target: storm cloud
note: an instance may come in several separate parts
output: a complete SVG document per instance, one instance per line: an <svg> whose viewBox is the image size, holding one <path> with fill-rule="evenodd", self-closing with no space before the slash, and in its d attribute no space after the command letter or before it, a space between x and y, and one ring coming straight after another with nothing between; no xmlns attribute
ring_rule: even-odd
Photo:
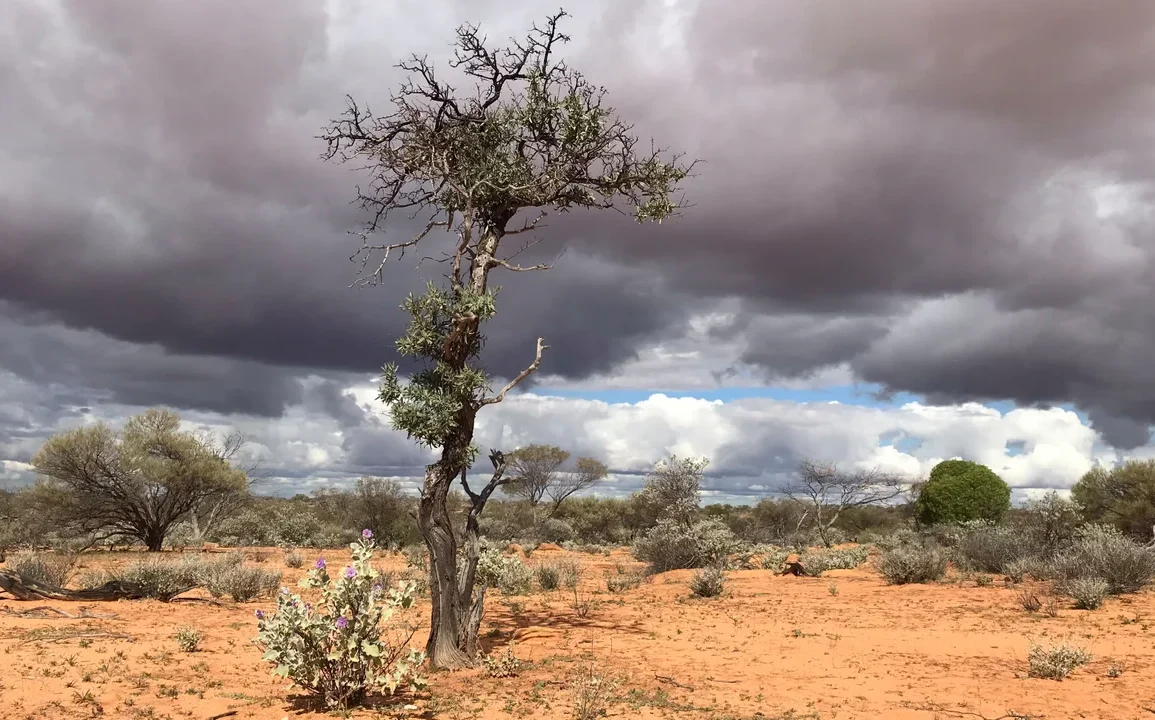
<svg viewBox="0 0 1155 720"><path fill-rule="evenodd" d="M485 360L495 374L508 375L526 364L539 333L552 345L542 373L571 381L610 376L645 347L695 336L694 317L726 311L705 337L738 350L731 368L711 368L717 377L753 373L773 383L843 368L854 378L945 402L1009 398L1021 404L1075 403L1110 443L1124 449L1144 443L1155 413L1151 176L1155 163L1155 5L1141 0L970 0L881 0L867 4L729 0L615 3L574 5L569 61L609 90L609 98L641 133L705 161L685 188L692 206L678 223L639 227L616 215L552 218L542 253L563 254L553 272L505 277ZM354 429L368 422L339 390L389 361L406 320L396 309L402 297L441 271L434 262L415 272L409 258L390 267L383 287L352 291L354 230L364 217L349 203L360 174L319 160L318 131L350 94L381 111L400 76L392 66L411 51L445 58L455 24L479 21L494 39L521 33L555 6L531 1L387 3L233 0L130 2L11 0L0 8L0 308L5 336L0 367L20 382L73 388L79 398L273 417L302 404ZM412 229L402 222L386 229L399 236Z"/></svg>

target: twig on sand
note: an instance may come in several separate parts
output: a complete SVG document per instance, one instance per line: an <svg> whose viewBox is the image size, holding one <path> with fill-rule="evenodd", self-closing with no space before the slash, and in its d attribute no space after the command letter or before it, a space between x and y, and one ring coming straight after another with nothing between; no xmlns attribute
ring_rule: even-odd
<svg viewBox="0 0 1155 720"><path fill-rule="evenodd" d="M930 704L916 708L916 709L962 717L978 718L980 720L1040 720L1044 716L1038 715L1030 715L1013 711L1008 711L1004 714L994 718L990 718L978 712L961 710L957 710L945 708L939 705Z"/></svg>
<svg viewBox="0 0 1155 720"><path fill-rule="evenodd" d="M660 682L672 685L679 688L693 691L694 687L680 683L671 677L660 675L656 675L655 678Z"/></svg>

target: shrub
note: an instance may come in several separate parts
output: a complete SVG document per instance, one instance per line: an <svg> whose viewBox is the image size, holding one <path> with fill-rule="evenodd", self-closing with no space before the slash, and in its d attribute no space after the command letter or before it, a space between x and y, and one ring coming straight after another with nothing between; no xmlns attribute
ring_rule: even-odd
<svg viewBox="0 0 1155 720"><path fill-rule="evenodd" d="M244 566L232 566L222 568L208 575L205 580L205 588L215 597L227 595L235 602L248 602L261 596L273 594L279 586L282 578L281 572L266 571L260 568Z"/></svg>
<svg viewBox="0 0 1155 720"><path fill-rule="evenodd" d="M770 546L763 548L757 548L754 553L760 557L760 568L770 570L779 570L789 555L786 550L775 546Z"/></svg>
<svg viewBox="0 0 1155 720"><path fill-rule="evenodd" d="M1108 584L1110 594L1121 594L1139 591L1155 579L1155 550L1141 546L1123 535L1113 527L1104 525L1089 525L1081 528L1071 549L1063 553L1049 564L1048 569L1060 588L1081 577L1099 577Z"/></svg>
<svg viewBox="0 0 1155 720"><path fill-rule="evenodd" d="M1030 677L1061 680L1069 675L1074 669L1085 664L1090 661L1091 655L1084 649L1077 646L1060 644L1045 648L1039 645L1032 643L1028 656L1028 673Z"/></svg>
<svg viewBox="0 0 1155 720"><path fill-rule="evenodd" d="M1063 591L1073 599L1076 609L1095 610L1101 606L1110 589L1108 583L1100 578L1094 577L1080 577L1067 582L1063 587Z"/></svg>
<svg viewBox="0 0 1155 720"><path fill-rule="evenodd" d="M292 551L285 554L284 561L285 566L292 569L297 569L303 567L303 556L299 553L295 551Z"/></svg>
<svg viewBox="0 0 1155 720"><path fill-rule="evenodd" d="M1020 583L1028 576L1039 578L1045 574L1045 570L1038 560L1031 558L1021 558L1007 563L1002 567L1002 572L1007 579L1013 583Z"/></svg>
<svg viewBox="0 0 1155 720"><path fill-rule="evenodd" d="M402 548L402 554L406 561L408 567L417 570L428 572L429 568L429 555L428 548L424 545L412 545Z"/></svg>
<svg viewBox="0 0 1155 720"><path fill-rule="evenodd" d="M853 569L858 567L869 557L870 546L859 546L852 548L823 550L802 555L798 560L808 575L818 577L825 571L839 569Z"/></svg>
<svg viewBox="0 0 1155 720"><path fill-rule="evenodd" d="M1018 600L1023 609L1032 613L1039 611L1042 606L1042 602L1036 594L1027 590L1023 590L1018 595Z"/></svg>
<svg viewBox="0 0 1155 720"><path fill-rule="evenodd" d="M606 580L607 590L612 593L621 593L638 587L643 581L643 577L641 573L631 572L633 573L619 573L614 575L608 576Z"/></svg>
<svg viewBox="0 0 1155 720"><path fill-rule="evenodd" d="M1051 491L1042 497L1028 501L1022 519L1016 524L1021 527L1022 533L1034 554L1043 557L1051 557L1071 546L1076 538L1078 530L1083 521L1083 507L1077 502L1059 497L1055 491Z"/></svg>
<svg viewBox="0 0 1155 720"><path fill-rule="evenodd" d="M168 602L178 595L200 585L201 580L190 562L167 562L156 559L151 559L128 564L113 575L113 579L132 592L142 597Z"/></svg>
<svg viewBox="0 0 1155 720"><path fill-rule="evenodd" d="M497 678L515 677L521 669L521 661L515 655L511 644L500 654L492 652L483 657L482 662L490 677Z"/></svg>
<svg viewBox="0 0 1155 720"><path fill-rule="evenodd" d="M556 565L548 564L540 564L533 570L541 590L550 591L558 589L560 582L560 571Z"/></svg>
<svg viewBox="0 0 1155 720"><path fill-rule="evenodd" d="M98 588L106 584L115 579L114 575L106 569L96 569L80 573L77 579L78 586L82 589L93 589Z"/></svg>
<svg viewBox="0 0 1155 720"><path fill-rule="evenodd" d="M592 665L584 669L574 684L573 695L573 720L598 720L606 715L609 707L613 701L617 684L597 673Z"/></svg>
<svg viewBox="0 0 1155 720"><path fill-rule="evenodd" d="M560 581L563 588L572 589L576 588L580 580L582 573L580 566L574 561L567 560L556 563L560 574Z"/></svg>
<svg viewBox="0 0 1155 720"><path fill-rule="evenodd" d="M928 525L955 523L981 519L993 521L999 521L1010 507L1010 487L987 466L964 460L946 460L933 468L927 481L923 486L915 503L915 513L920 524Z"/></svg>
<svg viewBox="0 0 1155 720"><path fill-rule="evenodd" d="M945 575L947 564L946 556L939 548L931 546L919 547L901 546L883 553L877 561L877 569L886 580L893 584L924 583L940 579Z"/></svg>
<svg viewBox="0 0 1155 720"><path fill-rule="evenodd" d="M959 566L968 570L995 573L1003 572L1008 564L1023 559L1026 554L1026 546L1021 532L1006 526L997 525L985 519L965 523L962 528L962 532L954 546L954 557Z"/></svg>
<svg viewBox="0 0 1155 720"><path fill-rule="evenodd" d="M691 525L686 525L671 519L662 519L641 538L634 542L633 553L637 559L649 564L651 571L657 573L675 569L696 568L723 564L728 556L741 548L741 543L721 520L707 519Z"/></svg>
<svg viewBox="0 0 1155 720"><path fill-rule="evenodd" d="M901 546L919 544L921 539L917 533L909 529L901 529L888 535L883 535L874 539L873 544L881 550L885 551L894 549Z"/></svg>
<svg viewBox="0 0 1155 720"><path fill-rule="evenodd" d="M517 556L506 556L496 549L484 549L479 556L477 566L477 579L486 586L498 588L503 594L512 595L522 595L529 594L533 573Z"/></svg>
<svg viewBox="0 0 1155 720"><path fill-rule="evenodd" d="M13 555L9 558L7 564L8 568L16 573L22 580L42 583L56 587L64 588L72 575L77 559L76 554L63 552L55 553L21 552Z"/></svg>
<svg viewBox="0 0 1155 720"><path fill-rule="evenodd" d="M536 535L541 541L558 544L572 540L576 537L575 529L568 523L562 520L555 518L548 518L538 527Z"/></svg>
<svg viewBox="0 0 1155 720"><path fill-rule="evenodd" d="M201 637L200 633L196 628L189 626L178 628L175 638L179 647L183 652L192 653L198 650Z"/></svg>
<svg viewBox="0 0 1155 720"><path fill-rule="evenodd" d="M702 598L716 597L722 594L726 580L725 574L719 566L713 565L695 573L690 582L690 588L694 596Z"/></svg>
<svg viewBox="0 0 1155 720"><path fill-rule="evenodd" d="M378 574L371 564L374 546L368 530L362 540L351 545L353 564L333 579L328 575L325 562L321 559L300 584L321 591L321 598L316 607L305 602L297 595L278 593L276 610L269 616L257 610L258 624L257 643L264 649L263 660L274 664L273 674L290 680L307 691L323 698L332 707L345 708L363 701L368 690L378 690L391 694L404 683L419 689L425 680L417 673L425 655L407 647L414 630L391 621L397 612L412 607L414 589L410 584L389 590L380 584ZM381 626L384 620L391 632L386 637Z"/></svg>

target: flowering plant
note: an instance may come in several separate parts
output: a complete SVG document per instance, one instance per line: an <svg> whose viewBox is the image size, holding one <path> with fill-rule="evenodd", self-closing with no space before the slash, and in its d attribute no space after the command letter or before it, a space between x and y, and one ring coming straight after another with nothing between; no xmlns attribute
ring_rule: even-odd
<svg viewBox="0 0 1155 720"><path fill-rule="evenodd" d="M342 708L361 703L370 689L391 694L400 686L424 687L424 679L418 672L425 655L408 647L414 629L396 622L396 614L412 606L415 590L411 582L387 589L371 563L374 547L371 531L365 530L360 541L351 544L352 563L334 579L329 576L326 562L320 558L301 582L301 587L321 590L320 601L315 607L284 587L278 596L276 610L270 615L257 610L258 626L257 644L265 650L262 659L274 664L273 674L290 679L296 685L323 698L331 706ZM388 636L383 634L381 623L389 630Z"/></svg>

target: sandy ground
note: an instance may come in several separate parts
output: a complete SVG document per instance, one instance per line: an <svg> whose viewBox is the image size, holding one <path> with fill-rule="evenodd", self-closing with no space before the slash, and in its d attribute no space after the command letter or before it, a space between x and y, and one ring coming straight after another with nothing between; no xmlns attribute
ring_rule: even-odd
<svg viewBox="0 0 1155 720"><path fill-rule="evenodd" d="M587 617L576 617L573 592L561 590L518 597L491 596L483 626L486 647L502 650L510 643L524 666L517 678L491 678L484 669L432 674L428 691L351 713L355 718L574 718L578 689L595 687L609 718L884 718L897 720L962 717L1130 720L1155 718L1155 592L1110 600L1097 612L1061 608L1057 617L1026 613L1018 603L1019 588L1006 588L998 578L985 587L955 578L930 586L887 587L872 570L834 571L821 578L781 577L765 570L733 571L724 597L706 600L689 598L689 571L672 572L619 595L607 592L604 579L619 564L632 564L625 550L609 556L581 555L546 549L535 552L528 564L562 558L576 559L586 568L580 597L594 601ZM271 608L271 602L234 603L127 601L86 605L99 618L30 618L11 615L40 604L0 600L0 692L5 718L209 718L233 710L237 719L330 718L269 673L253 643L256 608ZM1063 681L1027 678L1027 654L1031 641L1077 643L1093 653L1093 660ZM180 626L197 627L203 636L199 652L181 653L173 636ZM84 555L86 568L123 561L123 555ZM273 549L264 566L280 569L282 555ZM285 569L285 583L293 585L305 571ZM76 603L43 603L77 615ZM324 553L331 565L349 557L346 553ZM404 563L395 555L382 564L400 569ZM428 605L416 607L415 621L424 619Z"/></svg>

